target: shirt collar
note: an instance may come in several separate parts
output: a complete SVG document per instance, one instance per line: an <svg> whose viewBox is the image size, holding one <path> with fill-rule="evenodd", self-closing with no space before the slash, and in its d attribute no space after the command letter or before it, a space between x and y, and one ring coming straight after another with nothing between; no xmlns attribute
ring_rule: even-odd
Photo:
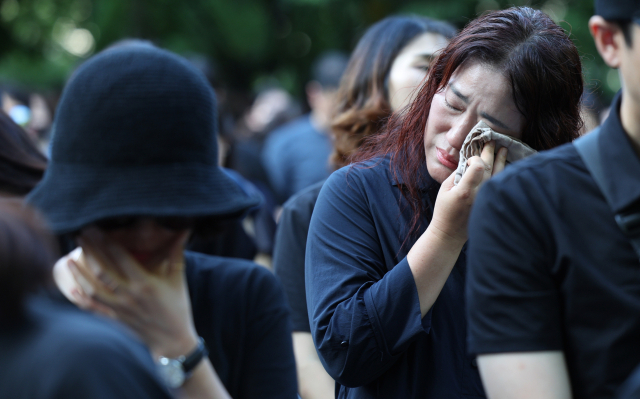
<svg viewBox="0 0 640 399"><path fill-rule="evenodd" d="M630 139L623 128L619 116L621 100L621 92L619 92L613 100L609 117L602 123L600 137L598 138L601 154L603 171L606 177L606 183L610 191L615 213L622 211L640 199L640 160L633 147Z"/></svg>

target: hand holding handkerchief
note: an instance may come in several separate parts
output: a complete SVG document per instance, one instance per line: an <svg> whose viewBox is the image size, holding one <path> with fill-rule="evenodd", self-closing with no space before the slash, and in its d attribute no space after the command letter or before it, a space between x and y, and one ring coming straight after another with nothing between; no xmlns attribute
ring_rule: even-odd
<svg viewBox="0 0 640 399"><path fill-rule="evenodd" d="M494 140L496 144L495 148L496 152L502 147L506 147L508 151L507 156L507 163L511 163L532 155L538 152L518 139L493 131L485 122L480 121L470 132L467 136L460 151L459 164L456 173L454 184L457 185L465 172L467 168L467 160L474 156L480 156L484 147L485 143Z"/></svg>

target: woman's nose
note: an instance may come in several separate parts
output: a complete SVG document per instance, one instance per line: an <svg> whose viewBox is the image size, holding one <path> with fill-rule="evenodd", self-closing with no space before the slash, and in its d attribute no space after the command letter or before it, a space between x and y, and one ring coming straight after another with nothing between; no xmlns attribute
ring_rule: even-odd
<svg viewBox="0 0 640 399"><path fill-rule="evenodd" d="M448 142L451 146L457 150L461 149L465 139L475 124L471 119L466 118L458 121L452 127L447 134L447 138Z"/></svg>

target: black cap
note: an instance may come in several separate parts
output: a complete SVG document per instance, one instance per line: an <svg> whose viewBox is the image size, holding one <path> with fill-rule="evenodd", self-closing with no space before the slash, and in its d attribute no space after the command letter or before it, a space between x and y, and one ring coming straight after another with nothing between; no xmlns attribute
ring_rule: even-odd
<svg viewBox="0 0 640 399"><path fill-rule="evenodd" d="M631 20L637 23L640 23L640 0L595 0L595 14L600 16L607 20Z"/></svg>

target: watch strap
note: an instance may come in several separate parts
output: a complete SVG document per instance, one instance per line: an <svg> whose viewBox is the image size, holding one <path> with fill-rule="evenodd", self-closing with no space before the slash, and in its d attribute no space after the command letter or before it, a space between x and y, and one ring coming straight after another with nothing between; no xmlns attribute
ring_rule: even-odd
<svg viewBox="0 0 640 399"><path fill-rule="evenodd" d="M190 374L202 360L204 358L208 355L208 350L205 342L203 338L199 337L197 346L192 352L185 356L178 357L178 359L182 365L183 370L186 374Z"/></svg>

